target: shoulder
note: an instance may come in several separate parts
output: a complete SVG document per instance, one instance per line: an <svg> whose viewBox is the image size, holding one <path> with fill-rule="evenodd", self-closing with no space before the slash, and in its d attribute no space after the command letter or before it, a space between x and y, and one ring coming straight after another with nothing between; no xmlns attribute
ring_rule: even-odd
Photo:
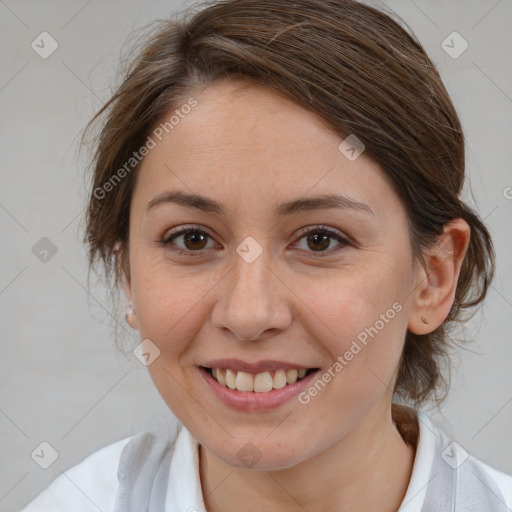
<svg viewBox="0 0 512 512"><path fill-rule="evenodd" d="M415 459L409 485L400 510L414 512L421 510L452 510L455 503L463 510L480 512L484 510L503 511L512 511L512 476L492 467L468 452L425 413L411 409L408 413L410 418L413 412L418 423L417 428L409 418L409 438L413 440L416 447ZM406 418L403 410L397 417ZM401 433L405 428L400 428Z"/></svg>
<svg viewBox="0 0 512 512"><path fill-rule="evenodd" d="M512 475L503 472L495 468L490 466L482 461L478 459L473 456L472 458L477 466L493 480L496 484L500 490L505 500L505 502L508 508L512 509Z"/></svg>
<svg viewBox="0 0 512 512"><path fill-rule="evenodd" d="M448 472L446 476L454 474L455 482L455 494L466 495L474 493L477 488L489 496L491 500L495 500L496 506L506 505L507 510L512 510L512 476L491 466L467 451L438 425L430 420L425 414L418 414L424 422L429 424L432 436L437 441L430 443L435 452L433 456L434 464L438 464L437 468L450 468L452 473Z"/></svg>
<svg viewBox="0 0 512 512"><path fill-rule="evenodd" d="M107 511L112 510L118 486L118 470L120 458L124 448L134 436L130 436L103 447L90 455L77 464L65 471L59 476L20 512L66 512L72 509L87 512Z"/></svg>

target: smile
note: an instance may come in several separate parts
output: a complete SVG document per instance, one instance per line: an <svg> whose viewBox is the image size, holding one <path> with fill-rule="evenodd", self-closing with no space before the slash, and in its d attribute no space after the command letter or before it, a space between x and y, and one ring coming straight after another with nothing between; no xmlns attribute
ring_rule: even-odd
<svg viewBox="0 0 512 512"><path fill-rule="evenodd" d="M316 370L315 368L307 369L281 369L256 373L255 374L242 371L218 368L207 368L203 367L210 375L215 380L224 387L234 390L244 392L265 393L282 388L295 383Z"/></svg>

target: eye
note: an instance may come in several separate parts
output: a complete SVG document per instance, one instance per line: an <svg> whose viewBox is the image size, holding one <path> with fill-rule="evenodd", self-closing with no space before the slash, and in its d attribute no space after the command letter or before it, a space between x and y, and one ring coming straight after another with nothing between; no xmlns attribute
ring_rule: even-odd
<svg viewBox="0 0 512 512"><path fill-rule="evenodd" d="M306 246L307 248L311 248L314 250L308 252L318 253L317 256L322 257L329 256L346 249L347 247L351 245L349 241L336 231L330 228L323 226L317 226L312 228L310 227L302 228L298 233L300 236L299 241L305 238ZM337 240L341 245L328 251L324 250L329 247L332 239Z"/></svg>
<svg viewBox="0 0 512 512"><path fill-rule="evenodd" d="M194 252L198 252L206 249L205 243L210 236L204 231L192 226L193 227L186 227L174 232L172 232L165 236L159 243L161 245L178 254L183 254L195 256ZM183 247L176 247L174 241L181 237L183 237L182 241L184 245Z"/></svg>
<svg viewBox="0 0 512 512"><path fill-rule="evenodd" d="M298 233L300 236L299 241L305 239L306 243L306 247L312 248L312 251L305 251L316 253L318 257L324 257L343 250L352 244L338 232L330 228L323 226L301 228ZM207 245L208 239L211 239L210 235L204 231L193 226L187 226L168 234L158 243L177 254L191 256L199 256L202 250L208 249ZM326 251L331 244L331 239L336 239L339 243L339 247ZM183 246L176 245L175 240L182 238ZM297 241L294 245L296 247Z"/></svg>

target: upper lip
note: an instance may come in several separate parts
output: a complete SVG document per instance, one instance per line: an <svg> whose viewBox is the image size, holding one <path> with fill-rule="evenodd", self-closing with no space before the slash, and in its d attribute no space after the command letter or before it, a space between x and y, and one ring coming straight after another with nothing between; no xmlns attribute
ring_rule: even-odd
<svg viewBox="0 0 512 512"><path fill-rule="evenodd" d="M226 358L224 359L219 359L207 361L199 365L209 368L229 369L233 371L243 371L249 373L258 373L275 370L284 369L286 370L291 369L305 369L316 368L312 366L305 366L297 363L271 360L263 360L253 363L234 358Z"/></svg>

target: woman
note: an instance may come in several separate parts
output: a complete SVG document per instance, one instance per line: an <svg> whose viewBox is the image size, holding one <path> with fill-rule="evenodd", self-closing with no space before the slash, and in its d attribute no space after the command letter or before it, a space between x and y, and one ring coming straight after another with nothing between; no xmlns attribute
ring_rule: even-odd
<svg viewBox="0 0 512 512"><path fill-rule="evenodd" d="M470 455L415 408L432 397L440 401L446 387L441 370L447 354L450 327L463 320L463 313L483 301L494 272L494 251L489 232L477 215L459 199L464 180L464 139L459 120L436 69L414 37L381 11L350 0L231 0L212 3L182 22L164 21L133 62L122 85L93 120L106 116L96 149L86 232L91 268L100 258L115 289L123 289L132 306L125 318L142 340L135 354L146 364L159 393L182 425L178 433L161 436L147 431L102 448L53 482L24 511L60 510L243 511L507 511L512 507L512 478Z"/></svg>

